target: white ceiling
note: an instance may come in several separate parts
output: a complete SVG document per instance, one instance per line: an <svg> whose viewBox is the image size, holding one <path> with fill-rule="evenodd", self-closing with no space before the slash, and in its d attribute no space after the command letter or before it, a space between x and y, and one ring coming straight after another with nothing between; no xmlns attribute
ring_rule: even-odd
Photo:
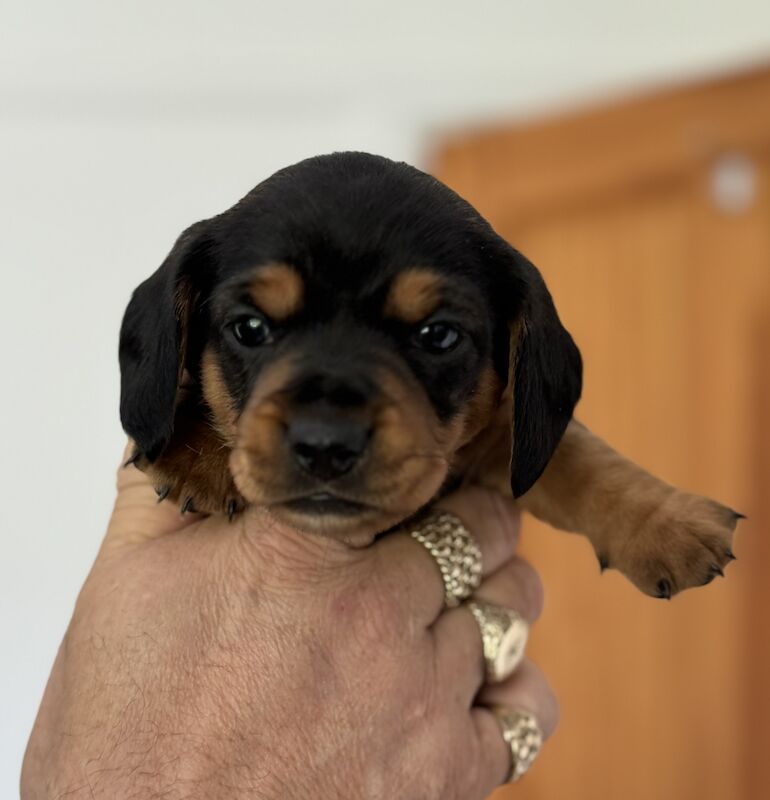
<svg viewBox="0 0 770 800"><path fill-rule="evenodd" d="M770 3L765 0L672 0L630 3L619 0L476 0L358 0L300 0L282 3L253 0L138 0L121 4L99 0L4 0L0 36L0 94L5 109L29 114L176 115L298 119L367 113L421 129L502 115L513 116L660 81L729 69L770 57Z"/></svg>

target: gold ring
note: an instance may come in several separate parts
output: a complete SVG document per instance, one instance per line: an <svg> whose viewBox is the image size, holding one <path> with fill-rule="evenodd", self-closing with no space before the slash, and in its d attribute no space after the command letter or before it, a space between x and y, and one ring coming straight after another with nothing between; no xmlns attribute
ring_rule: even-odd
<svg viewBox="0 0 770 800"><path fill-rule="evenodd" d="M482 639L487 683L501 683L512 674L522 661L529 632L529 627L526 621L515 611L481 601L476 600L465 603L477 622Z"/></svg>
<svg viewBox="0 0 770 800"><path fill-rule="evenodd" d="M478 544L458 517L448 512L440 512L429 516L420 522L419 527L410 531L410 535L427 549L438 566L444 583L446 608L455 608L473 592L481 583L482 567L482 555Z"/></svg>
<svg viewBox="0 0 770 800"><path fill-rule="evenodd" d="M511 783L520 779L528 770L536 758L542 746L543 737L536 719L532 714L524 711L511 709L501 706L495 706L490 709L496 718L501 728L504 740L509 745L511 753L511 771L506 782Z"/></svg>

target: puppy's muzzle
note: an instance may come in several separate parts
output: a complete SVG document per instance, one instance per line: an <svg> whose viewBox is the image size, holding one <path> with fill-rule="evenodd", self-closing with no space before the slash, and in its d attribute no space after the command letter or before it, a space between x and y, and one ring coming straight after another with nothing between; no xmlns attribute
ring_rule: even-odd
<svg viewBox="0 0 770 800"><path fill-rule="evenodd" d="M371 428L360 422L348 419L328 409L311 414L306 411L292 417L288 425L286 436L296 464L307 474L325 483L349 473L362 457L371 435Z"/></svg>
<svg viewBox="0 0 770 800"><path fill-rule="evenodd" d="M363 457L372 434L372 421L368 412L369 387L364 381L324 374L316 374L300 382L294 391L286 422L285 437L294 462L303 472L320 481L328 483L349 473Z"/></svg>

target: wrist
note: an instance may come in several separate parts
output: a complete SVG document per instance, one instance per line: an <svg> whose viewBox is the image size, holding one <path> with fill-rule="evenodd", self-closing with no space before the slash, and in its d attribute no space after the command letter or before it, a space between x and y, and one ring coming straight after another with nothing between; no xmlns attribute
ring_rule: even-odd
<svg viewBox="0 0 770 800"><path fill-rule="evenodd" d="M230 800L276 800L284 795L271 789L259 775L253 758L250 764L228 752L226 760L216 753L216 742L210 749L205 738L148 731L142 735L128 737L111 749L104 740L100 748L96 742L77 739L50 747L34 732L22 767L21 784L21 800L47 800L53 797L65 797L70 800L149 800L162 797L166 800L180 800L193 797L213 800L221 797Z"/></svg>

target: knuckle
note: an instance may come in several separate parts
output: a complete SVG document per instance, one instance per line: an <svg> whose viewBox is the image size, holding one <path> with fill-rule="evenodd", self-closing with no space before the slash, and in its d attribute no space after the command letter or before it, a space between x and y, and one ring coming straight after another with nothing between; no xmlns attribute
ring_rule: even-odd
<svg viewBox="0 0 770 800"><path fill-rule="evenodd" d="M392 580L386 579L375 570L368 570L346 592L344 598L340 600L350 607L349 619L353 635L360 645L366 647L376 647L378 652L383 652L406 638L413 624L411 615L405 614L403 592L399 591Z"/></svg>
<svg viewBox="0 0 770 800"><path fill-rule="evenodd" d="M421 678L413 679L408 708L405 711L404 717L405 729L417 732L423 729L426 724L430 725L434 723L443 711L438 701L437 683L433 674L426 672Z"/></svg>
<svg viewBox="0 0 770 800"><path fill-rule="evenodd" d="M520 513L510 499L506 499L498 493L491 493L490 501L494 509L494 514L493 518L499 533L509 551L513 550L518 542L520 530Z"/></svg>
<svg viewBox="0 0 770 800"><path fill-rule="evenodd" d="M521 559L515 558L502 567L499 572L492 576L487 583L483 584L479 592L480 597L489 602L509 608L519 613L530 624L537 620L542 613L544 602L544 591L542 582L539 576L529 564Z"/></svg>
<svg viewBox="0 0 770 800"><path fill-rule="evenodd" d="M541 615L544 604L544 589L542 581L539 575L529 563L521 559L517 559L514 563L516 564L516 578L521 599L519 611L526 619L534 621Z"/></svg>
<svg viewBox="0 0 770 800"><path fill-rule="evenodd" d="M552 736L558 726L560 718L560 705L557 696L547 683L543 698L543 708L541 712L540 724L545 738Z"/></svg>
<svg viewBox="0 0 770 800"><path fill-rule="evenodd" d="M499 729L486 710L479 710L473 717L475 731L471 738L470 762L465 774L465 783L469 792L480 787L488 787L504 780L507 767L507 751L501 741L502 737Z"/></svg>

